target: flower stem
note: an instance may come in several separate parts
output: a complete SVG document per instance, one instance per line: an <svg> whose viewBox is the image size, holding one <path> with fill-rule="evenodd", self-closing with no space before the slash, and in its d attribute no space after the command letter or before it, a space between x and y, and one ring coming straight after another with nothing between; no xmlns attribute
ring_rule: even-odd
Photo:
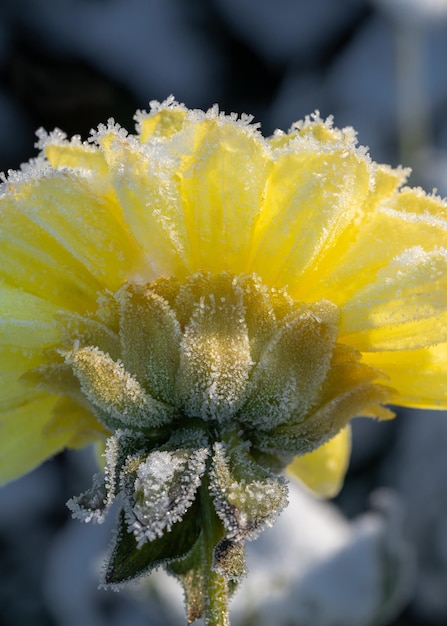
<svg viewBox="0 0 447 626"><path fill-rule="evenodd" d="M204 543L204 574L203 591L205 599L205 611L204 618L206 626L230 626L228 606L228 582L225 577L213 570L213 552L215 547L222 537L222 525L215 512L214 507L209 494L209 486L207 474L205 475L202 486L201 500L202 504L202 528Z"/></svg>

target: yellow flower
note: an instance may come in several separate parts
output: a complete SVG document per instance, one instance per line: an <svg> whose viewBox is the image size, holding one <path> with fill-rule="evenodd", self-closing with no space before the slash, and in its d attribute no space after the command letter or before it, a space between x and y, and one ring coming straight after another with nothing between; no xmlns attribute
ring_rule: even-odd
<svg viewBox="0 0 447 626"><path fill-rule="evenodd" d="M228 362L228 392L222 403L240 402L237 380L244 389L247 418L260 441L268 427L256 417L269 404L273 428L279 424L278 403L296 403L296 393L308 404L297 411L295 421L317 420L320 425L302 433L309 441L294 444L301 457L289 468L320 493L333 494L343 476L349 450L348 420L358 414L387 418L391 414L379 405L391 401L398 405L433 408L447 408L447 210L444 202L417 189L401 188L408 172L373 163L364 148L357 148L352 129L338 130L314 116L294 125L290 131L264 139L248 117L223 116L214 109L206 113L190 111L170 99L147 113L137 113L137 135L129 135L112 122L96 131L87 144L58 132L40 135L41 156L4 181L1 200L0 305L1 480L6 481L19 476L64 447L80 447L106 436L110 428L98 418L100 412L74 349L94 343L102 355L114 355L117 332L116 308L132 297L122 291L166 281L157 296L172 305L174 291L201 280L206 287L193 285L184 303L173 308L179 318L186 307L213 294L235 301L210 323L206 333L227 337L234 329L233 347L226 339L227 353L215 356ZM170 318L172 326L152 352L146 341L156 330L134 330L149 357L159 361L177 323ZM271 361L263 365L260 356L286 316L296 309ZM181 384L194 387L203 353L190 327L190 346L196 363ZM190 407L189 412L206 410L184 392L181 401ZM151 402L169 401L170 390L152 397ZM276 437L290 438L290 421ZM251 351L237 344L247 341L247 324ZM163 385L170 385L168 363ZM288 382L289 392L278 383L277 378ZM84 394L75 388L76 375Z"/></svg>
<svg viewBox="0 0 447 626"><path fill-rule="evenodd" d="M207 624L226 624L226 592L244 572L243 543L271 524L287 502L287 486L280 472L285 469L321 495L334 495L342 483L350 450L349 421L358 414L387 419L394 416L383 404L447 409L447 205L438 198L403 186L408 171L375 164L357 143L352 129L338 130L315 115L265 140L249 118L191 111L170 99L137 116L137 135L129 135L111 121L84 143L57 131L39 136L40 157L4 179L0 200L0 479L5 482L22 474L65 447L79 448L91 442L104 442L105 472L94 477L92 489L68 502L75 516L100 522L118 494L122 503L119 526L104 582L116 585L162 564L184 584L189 623L204 613Z"/></svg>

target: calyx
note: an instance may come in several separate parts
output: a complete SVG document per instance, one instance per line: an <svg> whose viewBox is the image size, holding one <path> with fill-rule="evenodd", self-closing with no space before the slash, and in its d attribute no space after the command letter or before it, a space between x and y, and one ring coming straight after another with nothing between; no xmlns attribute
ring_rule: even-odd
<svg viewBox="0 0 447 626"><path fill-rule="evenodd" d="M196 591L206 586L207 562L215 573L227 579L230 590L244 573L243 544L271 525L287 502L287 486L281 472L294 456L308 453L332 437L363 409L388 400L387 388L377 383L379 373L361 363L357 352L337 342L339 311L332 302L299 303L285 293L265 286L257 277L198 273L183 283L165 278L151 284L125 284L116 294L103 294L95 314L59 318L66 342L58 361L40 369L37 375L50 387L49 367L58 370L57 383L92 411L110 434L106 447L104 473L95 476L92 489L68 502L73 514L86 521L101 522L116 497L121 499L122 507L115 543L105 574L105 584L118 585L163 565L184 584L190 621L203 613L206 593Z"/></svg>

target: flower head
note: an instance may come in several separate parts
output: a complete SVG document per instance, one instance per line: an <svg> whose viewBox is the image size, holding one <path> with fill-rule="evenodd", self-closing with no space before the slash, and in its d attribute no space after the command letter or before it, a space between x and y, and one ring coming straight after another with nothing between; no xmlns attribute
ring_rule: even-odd
<svg viewBox="0 0 447 626"><path fill-rule="evenodd" d="M165 562L186 587L190 619L202 612L205 600L195 591L204 567L233 581L243 573L241 545L272 523L287 501L287 486L280 472L285 468L319 493L330 496L341 484L349 453L349 420L358 415L391 418L386 403L433 408L447 408L447 206L441 199L403 186L408 171L375 164L357 143L352 129L338 130L315 115L265 140L250 119L189 110L170 99L137 116L137 135L129 135L111 121L93 133L88 143L67 139L60 131L39 135L39 158L5 179L0 202L0 305L1 479L13 479L64 447L81 447L92 441L106 440L105 469L88 492L70 501L70 508L83 519L100 521L117 495L122 497L121 527L105 578L115 584Z"/></svg>

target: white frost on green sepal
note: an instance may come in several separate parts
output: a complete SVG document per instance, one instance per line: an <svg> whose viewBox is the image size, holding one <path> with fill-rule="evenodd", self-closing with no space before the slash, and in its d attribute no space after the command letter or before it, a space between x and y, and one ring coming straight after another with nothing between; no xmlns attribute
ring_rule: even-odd
<svg viewBox="0 0 447 626"><path fill-rule="evenodd" d="M129 430L117 430L115 434L107 439L104 455L106 462L104 474L94 474L92 487L81 495L70 499L67 503L68 508L72 511L73 516L78 518L85 522L93 521L99 523L103 522L108 511L121 490L121 482L120 477L125 466L131 461L136 465L141 462L142 456L140 449L143 442L142 438Z"/></svg>
<svg viewBox="0 0 447 626"><path fill-rule="evenodd" d="M231 419L237 412L243 400L253 364L250 352L250 346L245 318L245 310L242 297L227 299L223 297L217 298L212 293L207 297L201 297L195 308L182 338L178 382L179 395L187 415L221 422Z"/></svg>
<svg viewBox="0 0 447 626"><path fill-rule="evenodd" d="M156 400L146 393L140 384L124 367L120 361L115 361L107 354L95 347L91 346L75 349L67 355L66 360L72 367L74 373L80 382L82 391L91 403L100 410L103 415L110 417L112 427L120 426L126 428L149 428L162 426L170 422L174 414L174 409Z"/></svg>
<svg viewBox="0 0 447 626"><path fill-rule="evenodd" d="M106 462L104 473L105 475L105 481L108 493L113 497L117 496L121 488L121 483L120 479L122 470L128 461L130 457L134 457L138 454L144 454L140 451L144 445L144 440L140 435L128 430L119 430L107 440L104 455Z"/></svg>
<svg viewBox="0 0 447 626"><path fill-rule="evenodd" d="M272 336L277 329L278 323L273 309L271 292L256 275L244 275L233 278L233 288L235 293L241 294L245 309L244 319L247 326L250 345L251 356L254 362L257 363Z"/></svg>
<svg viewBox="0 0 447 626"><path fill-rule="evenodd" d="M210 492L213 499L216 511L227 532L226 538L238 541L256 539L264 529L272 526L279 514L287 506L288 496L288 488L284 478L266 470L256 463L241 446L230 449L223 443L218 442L214 444L213 462L210 471Z"/></svg>
<svg viewBox="0 0 447 626"><path fill-rule="evenodd" d="M92 522L100 524L104 522L106 515L113 501L113 497L107 488L105 478L103 474L94 474L92 487L85 492L76 497L69 499L66 504L71 511L73 518L77 518L86 523Z"/></svg>
<svg viewBox="0 0 447 626"><path fill-rule="evenodd" d="M251 377L246 401L240 412L243 421L263 430L270 430L279 425L298 421L305 416L316 402L327 374L338 330L338 310L331 302L322 301L311 305L298 305L295 311L285 317L271 341L264 351Z"/></svg>
<svg viewBox="0 0 447 626"><path fill-rule="evenodd" d="M178 404L175 392L175 380L179 364L179 350L181 338L181 329L174 312L165 299L143 286L135 286L122 288L115 297L119 305L120 313L120 333L122 361L127 371L136 377L148 393L159 400L174 406Z"/></svg>
<svg viewBox="0 0 447 626"><path fill-rule="evenodd" d="M133 532L137 541L138 548L148 541L152 541L170 531L173 524L181 521L185 513L193 503L205 469L208 452L207 448L199 448L195 451L179 450L175 451L159 450L153 452L138 466L134 485L133 504L132 508L126 507L126 516L129 527Z"/></svg>

